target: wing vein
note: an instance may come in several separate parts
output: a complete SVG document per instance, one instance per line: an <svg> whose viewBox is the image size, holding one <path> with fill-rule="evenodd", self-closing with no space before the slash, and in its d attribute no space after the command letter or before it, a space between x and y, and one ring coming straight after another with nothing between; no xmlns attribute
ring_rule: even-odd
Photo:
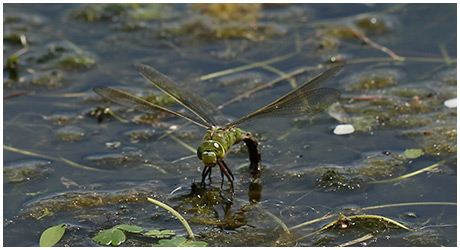
<svg viewBox="0 0 460 250"><path fill-rule="evenodd" d="M221 113L214 105L202 98L195 94L180 86L172 80L165 75L159 72L151 67L142 64L136 63L135 66L140 73L144 77L156 87L168 95L183 106L199 117L203 121L212 125L216 125L224 121L223 115Z"/></svg>
<svg viewBox="0 0 460 250"><path fill-rule="evenodd" d="M132 108L142 112L152 113L156 110L160 110L177 116L182 117L204 128L208 128L209 126L204 124L200 121L195 118L189 116L182 113L171 110L147 101L141 99L125 92L114 88L108 87L94 87L93 91L103 97L118 104Z"/></svg>

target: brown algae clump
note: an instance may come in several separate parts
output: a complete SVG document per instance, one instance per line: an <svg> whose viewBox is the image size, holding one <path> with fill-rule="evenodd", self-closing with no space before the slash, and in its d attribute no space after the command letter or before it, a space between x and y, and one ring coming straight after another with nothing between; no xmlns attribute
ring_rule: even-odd
<svg viewBox="0 0 460 250"><path fill-rule="evenodd" d="M60 128L56 131L56 135L61 139L59 140L72 142L79 141L83 140L85 136L85 131L78 127L69 125L61 128Z"/></svg>
<svg viewBox="0 0 460 250"><path fill-rule="evenodd" d="M394 69L383 68L383 69L370 70L368 71L357 73L353 75L342 81L343 84L345 84L345 90L350 91L365 91L375 89L382 89L391 87L396 85L400 83L403 76L402 72L398 70Z"/></svg>
<svg viewBox="0 0 460 250"><path fill-rule="evenodd" d="M5 164L3 169L3 173L4 181L11 182L9 183L14 183L32 180L42 176L46 173L52 170L50 167L51 163L50 161L40 160L25 160L27 161L21 160L23 161L18 161Z"/></svg>
<svg viewBox="0 0 460 250"><path fill-rule="evenodd" d="M191 5L192 14L189 18L185 19L178 23L172 23L165 25L164 33L170 35L191 35L198 38L211 39L221 39L242 38L258 42L263 41L271 37L282 35L286 33L286 28L276 23L267 23L259 20L261 13L261 4L216 4L197 4Z"/></svg>
<svg viewBox="0 0 460 250"><path fill-rule="evenodd" d="M354 21L354 24L367 34L376 35L381 35L386 34L393 31L395 28L395 21L388 16L373 15L369 15L365 14L365 15L358 15Z"/></svg>
<svg viewBox="0 0 460 250"><path fill-rule="evenodd" d="M237 21L254 21L259 19L260 13L259 13L263 5L259 3L204 3L196 3L191 6L191 9L195 10L203 14L208 15L214 17L219 20L224 22L228 21L232 22Z"/></svg>

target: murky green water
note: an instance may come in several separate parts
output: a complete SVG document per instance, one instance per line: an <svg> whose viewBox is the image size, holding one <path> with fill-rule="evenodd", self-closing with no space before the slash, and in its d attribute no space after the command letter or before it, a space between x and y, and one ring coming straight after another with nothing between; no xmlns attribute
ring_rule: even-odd
<svg viewBox="0 0 460 250"><path fill-rule="evenodd" d="M456 169L457 137L456 108L446 106L446 101L457 97L456 4L388 4L204 5L158 4L154 5L4 4L3 145L3 231L4 246L38 246L40 235L47 228L65 222L67 230L57 246L99 246L91 240L99 231L121 224L137 225L146 230L174 230L177 238L188 234L175 216L145 200L149 196L170 205L189 221L197 239L214 246L456 246ZM261 178L253 183L247 168L248 160L245 145L236 145L225 159L236 177L233 203L229 202L229 184L220 191L220 173L213 171L212 185L205 190L193 184L200 181L202 165L191 150L199 146L205 130L192 124L169 133L172 129L185 124L185 120L162 113L150 116L112 104L114 116L103 112L108 104L92 92L93 87L102 85L116 87L153 100L172 109L181 109L141 77L132 65L136 62L150 65L216 105L226 104L223 113L230 119L236 119L278 98L332 65L345 63L342 72L324 85L342 91L342 98L327 110L313 116L293 118L269 118L253 122L242 127L255 134L260 143L263 168ZM129 233L122 246L144 246L158 243L158 239ZM301 73L251 94L249 98L227 104L232 99L287 74L297 72ZM340 124L353 124L355 133L336 136L333 129Z"/></svg>

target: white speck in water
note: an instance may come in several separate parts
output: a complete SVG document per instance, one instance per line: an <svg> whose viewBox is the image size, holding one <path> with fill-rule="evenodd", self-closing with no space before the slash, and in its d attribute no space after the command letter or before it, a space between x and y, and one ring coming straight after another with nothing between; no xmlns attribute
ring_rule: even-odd
<svg viewBox="0 0 460 250"><path fill-rule="evenodd" d="M453 99L449 99L444 102L444 105L449 108L456 108L457 106L457 98L451 98Z"/></svg>
<svg viewBox="0 0 460 250"><path fill-rule="evenodd" d="M341 125L337 125L334 130L333 133L337 135L344 135L353 133L355 130L352 124L339 124Z"/></svg>

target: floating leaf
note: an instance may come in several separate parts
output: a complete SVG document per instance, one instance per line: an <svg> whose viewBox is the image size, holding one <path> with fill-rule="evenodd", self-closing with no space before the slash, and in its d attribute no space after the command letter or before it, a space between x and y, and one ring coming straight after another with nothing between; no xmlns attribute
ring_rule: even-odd
<svg viewBox="0 0 460 250"><path fill-rule="evenodd" d="M116 227L109 229L100 231L96 236L92 238L92 240L102 245L108 245L117 246L124 242L126 239L126 237L123 231L122 231Z"/></svg>
<svg viewBox="0 0 460 250"><path fill-rule="evenodd" d="M64 233L66 228L65 224L59 224L61 225L54 226L47 229L43 232L40 238L40 244L39 242L40 247L51 247L55 245L62 237Z"/></svg>
<svg viewBox="0 0 460 250"><path fill-rule="evenodd" d="M169 239L165 239L159 240L158 244L152 246L159 247L178 247L185 243L186 242L186 238L182 237L175 237L177 238Z"/></svg>
<svg viewBox="0 0 460 250"><path fill-rule="evenodd" d="M140 233L145 230L142 227L134 225L122 224L123 225L118 225L113 228L115 228L120 229L127 232L134 233Z"/></svg>
<svg viewBox="0 0 460 250"><path fill-rule="evenodd" d="M423 154L423 150L421 149L408 149L404 151L404 154L407 158L412 159L420 157Z"/></svg>
<svg viewBox="0 0 460 250"><path fill-rule="evenodd" d="M146 236L154 237L155 238L165 238L170 237L174 235L175 235L174 231L170 230L158 230L154 229L156 230L151 230L144 234Z"/></svg>
<svg viewBox="0 0 460 250"><path fill-rule="evenodd" d="M169 239L163 239L158 242L160 243L152 246L156 247L205 247L209 244L207 242L199 241L187 241L186 238L182 237L175 237L177 238Z"/></svg>
<svg viewBox="0 0 460 250"><path fill-rule="evenodd" d="M180 246L185 247L207 247L208 245L208 243L203 241L190 241L192 242L187 242Z"/></svg>
<svg viewBox="0 0 460 250"><path fill-rule="evenodd" d="M120 224L122 225L117 225L113 227L110 229L100 231L96 236L92 238L92 240L102 245L110 245L117 246L124 242L126 239L125 233L123 232L137 233L141 233L143 230L144 232L143 228L138 226L125 224Z"/></svg>

